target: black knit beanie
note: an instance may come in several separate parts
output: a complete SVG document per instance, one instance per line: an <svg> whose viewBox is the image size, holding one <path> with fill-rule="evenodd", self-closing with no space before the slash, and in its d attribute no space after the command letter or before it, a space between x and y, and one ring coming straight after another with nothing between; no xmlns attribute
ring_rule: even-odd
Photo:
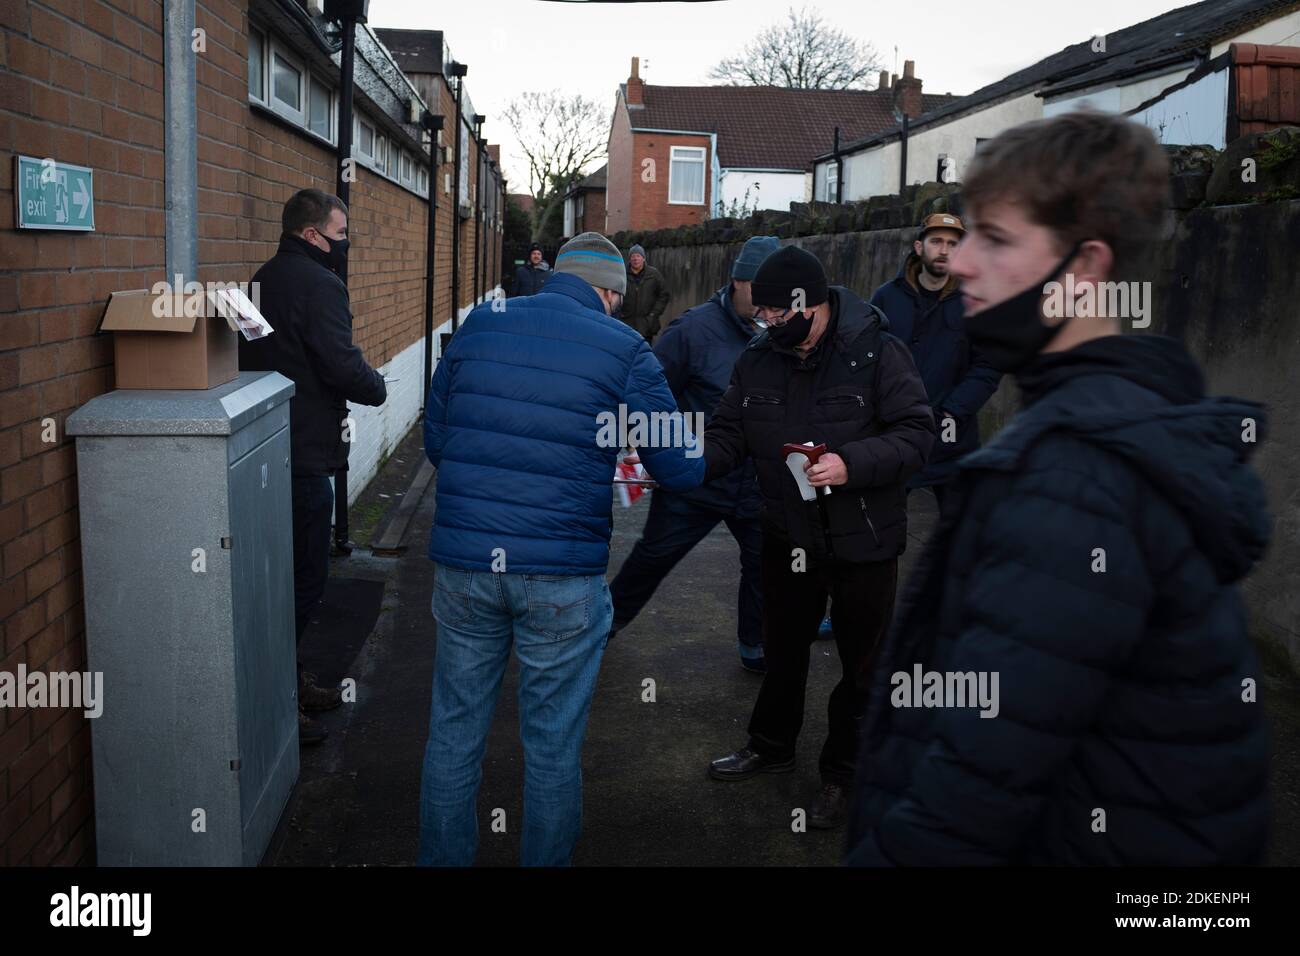
<svg viewBox="0 0 1300 956"><path fill-rule="evenodd" d="M828 281L822 265L814 255L796 246L787 245L772 253L763 260L752 280L751 292L753 304L773 308L790 309L794 307L798 290L803 290L802 303L809 309L828 301Z"/></svg>

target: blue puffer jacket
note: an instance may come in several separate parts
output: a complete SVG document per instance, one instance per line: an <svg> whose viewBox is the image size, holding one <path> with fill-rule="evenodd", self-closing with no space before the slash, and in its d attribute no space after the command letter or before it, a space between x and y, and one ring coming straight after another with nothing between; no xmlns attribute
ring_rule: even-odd
<svg viewBox="0 0 1300 956"><path fill-rule="evenodd" d="M729 385L735 362L758 331L739 316L732 305L729 284L715 292L707 302L689 309L667 327L654 343L654 351L663 366L667 380L683 412L703 415L706 423L716 409ZM748 459L744 465L729 474L682 495L695 504L737 517L758 517L761 503L754 463Z"/></svg>
<svg viewBox="0 0 1300 956"><path fill-rule="evenodd" d="M926 468L911 480L909 488L947 482L956 471L956 459L980 447L977 413L997 389L1002 375L972 352L966 333L958 281L952 276L936 300L921 296L916 283L922 260L913 252L907 257L895 278L878 288L870 301L888 316L890 333L908 344L930 400L936 426L936 438ZM956 419L955 441L946 442L942 412L948 412Z"/></svg>
<svg viewBox="0 0 1300 956"><path fill-rule="evenodd" d="M1266 845L1268 738L1262 705L1249 694L1247 681L1263 684L1237 584L1263 553L1271 527L1261 483L1246 461L1263 435L1263 408L1249 401L1205 398L1199 371L1173 339L1125 335L1102 338L1037 361L1019 380L1029 406L982 449L960 461L952 512L929 541L877 661L859 761L856 812L849 831L848 863L873 865L1207 865L1260 863ZM979 707L917 706L917 692L895 675L913 675L969 673L998 676L997 716L981 717Z"/></svg>
<svg viewBox="0 0 1300 956"><path fill-rule="evenodd" d="M429 546L430 559L460 569L490 571L501 548L507 572L565 575L604 574L607 568L617 443L598 443L602 429L623 404L629 424L644 416L677 411L661 367L643 338L627 325L606 315L598 296L586 281L567 273L555 273L540 294L482 304L469 314L437 366L426 407L424 434L427 457L438 468L436 510ZM701 448L695 440L687 447L643 447L640 452L645 467L664 488L683 491L699 484L705 471Z"/></svg>

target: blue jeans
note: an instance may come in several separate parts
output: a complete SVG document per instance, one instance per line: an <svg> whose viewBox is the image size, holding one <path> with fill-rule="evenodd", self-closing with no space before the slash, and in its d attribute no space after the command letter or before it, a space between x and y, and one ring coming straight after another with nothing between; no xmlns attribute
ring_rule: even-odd
<svg viewBox="0 0 1300 956"><path fill-rule="evenodd" d="M567 866L582 825L581 750L598 672L612 620L612 605L603 575L565 576L468 571L437 564L432 606L438 632L429 734L423 768L420 813L419 865L468 866L474 862L478 840L476 800L488 732L512 644L520 662L518 697L521 740L525 758L524 813L521 842L522 865Z"/></svg>

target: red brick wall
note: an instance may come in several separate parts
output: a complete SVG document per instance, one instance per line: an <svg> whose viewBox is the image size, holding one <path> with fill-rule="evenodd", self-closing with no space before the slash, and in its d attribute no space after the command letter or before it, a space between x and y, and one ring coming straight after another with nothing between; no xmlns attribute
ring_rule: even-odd
<svg viewBox="0 0 1300 956"><path fill-rule="evenodd" d="M709 218L708 211L712 203L712 150L709 136L632 132L630 116L619 96L617 101L611 128L608 150L609 157L606 198L607 231L611 234L626 229L647 230L699 223ZM701 205L677 205L668 203L671 146L705 147L705 203ZM646 169L653 170L653 181L645 181ZM653 159L653 167L646 167L646 159Z"/></svg>
<svg viewBox="0 0 1300 956"><path fill-rule="evenodd" d="M164 277L162 6L160 0L0 0L0 286L0 670L74 671L86 668L74 444L64 436L64 420L74 409L112 387L112 338L92 336L105 300L113 290L146 287ZM281 205L293 191L312 185L332 191L336 179L331 149L249 106L247 96L247 0L201 0L196 21L207 33L207 50L197 61L200 280L245 281L276 249ZM93 862L94 848L89 726L79 711L8 708L0 712L0 865ZM376 367L422 336L427 204L422 199L361 167L352 186L350 276L356 341ZM95 233L66 234L13 229L13 145L26 154L91 166L95 171ZM442 193L442 172L431 182L439 200L435 326L450 315L451 196ZM464 230L462 303L472 298L473 221ZM56 442L42 442L43 419L56 422ZM440 111L450 117L455 105L444 89Z"/></svg>

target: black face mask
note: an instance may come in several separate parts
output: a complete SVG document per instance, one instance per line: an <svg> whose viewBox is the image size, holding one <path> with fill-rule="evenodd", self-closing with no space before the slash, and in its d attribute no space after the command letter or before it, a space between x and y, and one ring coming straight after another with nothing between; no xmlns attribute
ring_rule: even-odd
<svg viewBox="0 0 1300 956"><path fill-rule="evenodd" d="M331 239L325 235L321 236L329 244L330 248L326 255L329 267L334 271L341 274L346 266L350 242L349 238L337 239Z"/></svg>
<svg viewBox="0 0 1300 956"><path fill-rule="evenodd" d="M1045 286L1056 279L1083 245L1080 240L1045 278L1016 295L965 320L967 336L973 348L982 358L999 371L1012 373L1027 365L1054 339L1066 322L1051 327L1044 323L1040 306Z"/></svg>
<svg viewBox="0 0 1300 956"><path fill-rule="evenodd" d="M768 324L767 328L769 337L772 342L784 348L794 349L806 340L810 334L813 323L812 318L802 311L793 314L783 325Z"/></svg>

